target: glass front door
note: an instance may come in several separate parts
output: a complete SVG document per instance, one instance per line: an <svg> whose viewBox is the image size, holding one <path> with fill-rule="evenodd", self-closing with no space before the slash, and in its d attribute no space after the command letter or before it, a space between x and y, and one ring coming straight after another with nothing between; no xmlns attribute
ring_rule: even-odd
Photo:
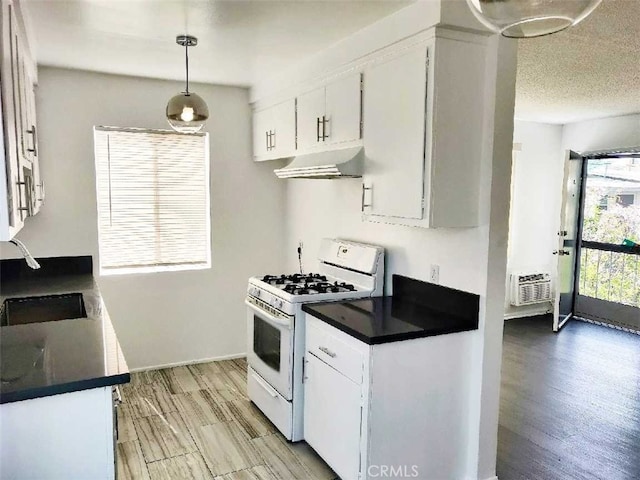
<svg viewBox="0 0 640 480"><path fill-rule="evenodd" d="M589 158L586 172L578 288L576 300L576 315L588 319L636 330L640 330L640 170L640 154L617 155L619 157Z"/></svg>

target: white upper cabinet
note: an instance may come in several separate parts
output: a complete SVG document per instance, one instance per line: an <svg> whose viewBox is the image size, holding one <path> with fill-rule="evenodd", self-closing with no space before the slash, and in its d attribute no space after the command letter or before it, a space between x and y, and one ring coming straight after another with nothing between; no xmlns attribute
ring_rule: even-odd
<svg viewBox="0 0 640 480"><path fill-rule="evenodd" d="M296 143L295 104L295 100L291 99L268 108L254 112L253 117L253 132L254 158L258 161L289 157L295 154Z"/></svg>
<svg viewBox="0 0 640 480"><path fill-rule="evenodd" d="M27 38L20 25L15 4L10 0L3 0L0 5L1 10L0 35L1 39L0 76L2 80L0 84L0 103L2 107L2 134L3 164L0 170L0 240L9 240L21 229L27 216L37 214L44 198L44 186L41 178L38 155L34 89L36 66L29 53Z"/></svg>
<svg viewBox="0 0 640 480"><path fill-rule="evenodd" d="M364 130L365 166L362 201L363 219L371 221L425 227L473 227L479 224L479 182L483 140L485 44L459 39L437 37L419 46L408 48L366 67L364 78Z"/></svg>
<svg viewBox="0 0 640 480"><path fill-rule="evenodd" d="M366 214L391 218L423 219L424 165L425 104L427 80L427 48L424 46L387 61L375 64L365 70L364 115L365 120L364 139L366 160L364 202Z"/></svg>
<svg viewBox="0 0 640 480"><path fill-rule="evenodd" d="M346 146L351 143L360 141L361 135L361 74L348 75L319 88L298 96L297 103L297 121L298 143L297 148L299 152L311 151Z"/></svg>

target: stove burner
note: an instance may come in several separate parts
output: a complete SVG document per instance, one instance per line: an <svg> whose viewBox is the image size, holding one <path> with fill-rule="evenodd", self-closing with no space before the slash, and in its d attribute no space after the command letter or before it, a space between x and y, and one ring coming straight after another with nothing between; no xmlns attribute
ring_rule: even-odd
<svg viewBox="0 0 640 480"><path fill-rule="evenodd" d="M308 284L316 282L326 282L327 280L326 276L314 273L304 274L297 274L285 275L266 275L262 277L262 281L274 285L303 284Z"/></svg>

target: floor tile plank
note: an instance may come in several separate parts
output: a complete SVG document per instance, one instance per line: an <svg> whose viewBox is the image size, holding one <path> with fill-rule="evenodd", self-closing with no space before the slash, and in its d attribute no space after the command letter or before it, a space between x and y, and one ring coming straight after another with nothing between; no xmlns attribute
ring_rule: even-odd
<svg viewBox="0 0 640 480"><path fill-rule="evenodd" d="M232 420L233 414L229 408L228 403L225 398L215 393L208 390L199 390L197 391L174 395L173 399L176 406L187 423L194 426L203 426Z"/></svg>
<svg viewBox="0 0 640 480"><path fill-rule="evenodd" d="M206 465L200 453L190 453L183 455L153 462L148 464L149 475L151 480L212 480L213 476Z"/></svg>
<svg viewBox="0 0 640 480"><path fill-rule="evenodd" d="M118 444L119 443L134 441L138 439L133 422L133 414L130 405L125 402L118 405L117 410Z"/></svg>
<svg viewBox="0 0 640 480"><path fill-rule="evenodd" d="M150 480L149 475L139 441L122 442L117 445L117 476L118 480Z"/></svg>
<svg viewBox="0 0 640 480"><path fill-rule="evenodd" d="M221 475L257 466L263 463L260 456L243 431L234 422L224 422L215 424L198 427L192 427L191 432L198 448L202 454L208 467L214 475Z"/></svg>
<svg viewBox="0 0 640 480"><path fill-rule="evenodd" d="M284 480L278 478L272 473L268 467L264 466L257 466L252 468L244 470L234 472L224 475L215 477L215 480Z"/></svg>
<svg viewBox="0 0 640 480"><path fill-rule="evenodd" d="M242 399L226 403L234 421L241 427L250 438L255 438L274 433L278 430L251 401Z"/></svg>
<svg viewBox="0 0 640 480"><path fill-rule="evenodd" d="M314 479L313 475L306 469L304 465L288 446L285 442L280 439L276 434L261 437L250 440L260 454L264 462L273 472L277 478L292 480L305 480Z"/></svg>
<svg viewBox="0 0 640 480"><path fill-rule="evenodd" d="M146 462L151 462L189 453L195 452L197 448L192 438L182 417L177 413L169 413L165 415L156 415L135 419L134 423Z"/></svg>

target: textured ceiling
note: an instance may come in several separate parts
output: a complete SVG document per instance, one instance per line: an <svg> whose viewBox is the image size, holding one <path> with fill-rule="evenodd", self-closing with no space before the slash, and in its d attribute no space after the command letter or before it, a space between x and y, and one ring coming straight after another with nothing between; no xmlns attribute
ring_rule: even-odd
<svg viewBox="0 0 640 480"><path fill-rule="evenodd" d="M605 0L596 10L580 24L557 34L533 39L519 40L516 111L516 117L520 119L553 123L561 123L640 112L640 0Z"/></svg>
<svg viewBox="0 0 640 480"><path fill-rule="evenodd" d="M121 74L172 79L184 79L184 50L175 43L176 35L186 33L197 36L200 45L190 50L190 73L193 81L249 86L261 78L273 75L332 44L412 2L401 0L291 0L287 1L249 0L23 0L31 18L36 39L38 64Z"/></svg>

